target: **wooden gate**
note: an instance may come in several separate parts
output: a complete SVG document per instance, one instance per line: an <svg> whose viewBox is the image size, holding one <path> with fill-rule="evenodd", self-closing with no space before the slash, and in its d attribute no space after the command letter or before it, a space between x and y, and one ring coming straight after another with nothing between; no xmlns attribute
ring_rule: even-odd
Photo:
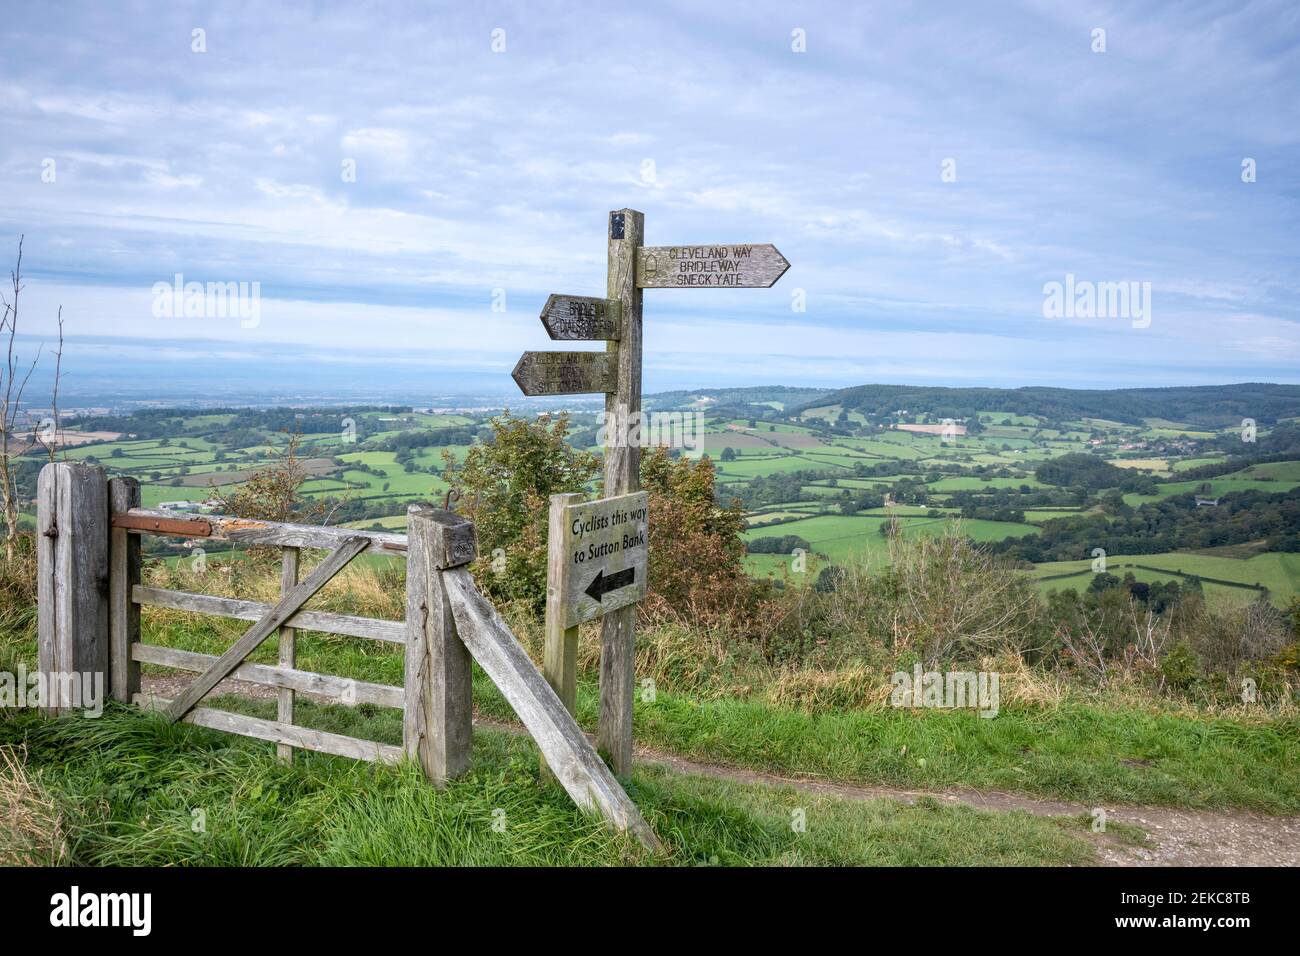
<svg viewBox="0 0 1300 956"><path fill-rule="evenodd" d="M62 462L44 466L38 480L38 622L40 667L51 687L60 673L101 673L114 699L165 712L166 718L274 742L287 760L295 748L381 762L414 759L436 786L465 772L470 764L472 728L472 658L500 689L537 744L548 767L580 807L597 812L653 849L660 847L654 833L491 603L479 592L466 566L476 557L474 525L467 518L427 505L410 506L407 535L203 515L197 516L140 508L139 482L132 478L107 479L102 468ZM281 548L281 598L274 604L148 587L140 582L140 536L146 533ZM407 558L406 620L392 621L305 609L306 602L358 555L368 552ZM404 686L377 684L297 669L294 633L304 629L405 645ZM301 727L294 723L294 696L300 690L351 704L368 703L404 711L402 747ZM140 606L154 606L249 621L250 628L220 656L145 644L140 641ZM277 720L257 718L197 705L226 676L278 689ZM173 701L140 694L139 664L145 662L199 675ZM277 665L249 663L245 659L273 634L280 634ZM326 558L299 581L300 550L326 549ZM71 701L56 698L46 703L51 715L71 708Z"/></svg>

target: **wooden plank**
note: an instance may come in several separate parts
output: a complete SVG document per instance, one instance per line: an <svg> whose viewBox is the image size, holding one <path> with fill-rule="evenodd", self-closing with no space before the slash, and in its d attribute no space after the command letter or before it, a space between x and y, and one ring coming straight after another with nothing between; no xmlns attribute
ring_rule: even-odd
<svg viewBox="0 0 1300 956"><path fill-rule="evenodd" d="M552 340L580 340L593 341L618 339L621 320L621 302L594 297L572 296L551 294L543 308L540 318Z"/></svg>
<svg viewBox="0 0 1300 956"><path fill-rule="evenodd" d="M137 604L256 622L272 609L272 605L248 600L222 597L136 585L131 592ZM401 644L406 641L406 623L319 611L300 610L285 622L296 629L359 637Z"/></svg>
<svg viewBox="0 0 1300 956"><path fill-rule="evenodd" d="M172 721L178 720L245 658L358 554L368 546L365 538L355 537L344 542L313 570L306 579L285 596L262 618L225 652L211 668L200 675L173 703L167 712Z"/></svg>
<svg viewBox="0 0 1300 956"><path fill-rule="evenodd" d="M637 251L637 288L766 288L772 286L788 269L790 264L772 244L734 244L730 245L709 245L642 247Z"/></svg>
<svg viewBox="0 0 1300 956"><path fill-rule="evenodd" d="M425 505L411 505L408 510L407 627L403 737L405 751L420 764L427 777L439 786L470 769L472 745L472 669L470 654L459 638L442 584L440 566L459 559L472 560L473 551L466 552L464 542L472 540L472 523L457 515Z"/></svg>
<svg viewBox="0 0 1300 956"><path fill-rule="evenodd" d="M406 536L401 534L367 531L335 527L273 522L216 515L209 515L201 519L211 527L208 537L249 545L283 546L334 550L344 541L359 537L367 541L369 552L400 555L406 552ZM178 513L157 509L136 508L117 520L135 526L162 519L189 522L197 520ZM147 531L143 528L127 527L138 532Z"/></svg>
<svg viewBox="0 0 1300 956"><path fill-rule="evenodd" d="M636 263L644 239L644 217L640 212L626 209L611 213L608 247L607 297L622 302L623 329L620 343L610 343L606 348L618 354L617 392L606 396L605 419L620 424L631 421L641 410L642 374L642 292L636 281ZM625 776L631 773L633 741L633 698L635 687L635 605L617 609L602 617L599 689L600 702L597 741L616 775ZM622 428L606 429L614 433L606 448L604 494L611 496L629 494L640 490L640 447L618 435Z"/></svg>
<svg viewBox="0 0 1300 956"><path fill-rule="evenodd" d="M183 722L248 737L286 744L303 749L374 762L399 763L405 755L400 747L290 725L209 708L194 708L182 718ZM176 702L144 694L137 694L133 700L139 707L170 712Z"/></svg>
<svg viewBox="0 0 1300 956"><path fill-rule="evenodd" d="M565 351L543 352L525 351L512 371L512 376L524 395L531 396L612 392L615 388L616 366L607 353L601 352Z"/></svg>
<svg viewBox="0 0 1300 956"><path fill-rule="evenodd" d="M282 597L288 594L298 582L300 549L292 547L283 547L282 552L281 585L280 592ZM278 645L278 659L281 668L296 669L296 630L290 626L284 625L279 628ZM294 689L283 686L278 693L277 706L277 719L280 723L293 725L294 721ZM287 744L277 744L277 755L281 759L292 763L293 748Z"/></svg>
<svg viewBox="0 0 1300 956"><path fill-rule="evenodd" d="M261 685L294 690L333 698L349 705L368 703L383 707L403 708L405 695L402 688L290 668L244 662L231 673L231 678ZM201 673L217 661L217 656L136 642L131 649L132 659L139 663L148 663L197 673Z"/></svg>
<svg viewBox="0 0 1300 956"><path fill-rule="evenodd" d="M551 550L547 558L555 558L554 549L559 548L556 584L561 590L562 626L570 627L642 600L646 593L648 562L648 496L645 491L568 505L551 530Z"/></svg>
<svg viewBox="0 0 1300 956"><path fill-rule="evenodd" d="M140 608L133 598L133 589L140 583L141 565L141 545L139 536L129 534L125 529L113 526L110 531L110 570L109 603L110 657L109 672L113 698L128 704L140 688L138 665L130 653L131 645L140 640ZM110 512L115 516L139 506L141 497L139 480L128 477L114 477L109 482Z"/></svg>
<svg viewBox="0 0 1300 956"><path fill-rule="evenodd" d="M109 632L108 609L109 575L109 522L107 482L102 468L58 461L44 466L38 476L37 568L38 582L38 665L46 676L47 699L43 701L42 711L50 716L83 704L82 710L91 707L96 682L105 695L109 689Z"/></svg>
<svg viewBox="0 0 1300 956"><path fill-rule="evenodd" d="M568 564L566 521L567 506L583 502L584 495L575 493L551 495L548 531L547 597L545 613L545 639L543 675L570 714L576 713L576 665L579 636L579 627L566 625L567 609L564 602L567 589L566 571ZM541 767L544 778L553 776L543 758Z"/></svg>
<svg viewBox="0 0 1300 956"><path fill-rule="evenodd" d="M548 766L576 804L583 809L599 812L619 830L630 832L648 848L659 851L660 843L641 813L605 765L570 714L491 604L479 593L467 568L444 570L441 575L459 635L473 657L500 690L536 742Z"/></svg>

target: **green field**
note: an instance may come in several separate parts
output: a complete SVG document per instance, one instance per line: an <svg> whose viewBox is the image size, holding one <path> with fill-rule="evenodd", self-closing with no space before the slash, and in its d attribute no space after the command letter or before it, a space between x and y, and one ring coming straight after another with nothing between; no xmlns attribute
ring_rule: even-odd
<svg viewBox="0 0 1300 956"><path fill-rule="evenodd" d="M1140 581L1183 580L1179 574L1219 579L1246 585L1261 585L1269 589L1269 598L1276 605L1283 606L1293 597L1300 595L1300 553L1265 553L1246 559L1190 553L1177 552L1152 555L1107 555L1107 571L1120 576L1131 571ZM1091 572L1091 560L1040 563L1031 574L1036 578L1072 572ZM1258 596L1256 591L1204 582L1203 587L1215 596L1248 601ZM1042 582L1045 589L1066 587L1077 588L1087 587L1087 576L1081 576ZM1131 566L1163 569L1163 573Z"/></svg>

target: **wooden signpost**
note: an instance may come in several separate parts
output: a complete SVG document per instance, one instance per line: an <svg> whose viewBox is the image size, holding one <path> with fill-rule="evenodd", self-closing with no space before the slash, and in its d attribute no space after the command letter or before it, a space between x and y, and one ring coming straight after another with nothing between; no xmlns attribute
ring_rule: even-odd
<svg viewBox="0 0 1300 956"><path fill-rule="evenodd" d="M552 340L581 340L594 341L618 339L621 305L618 301L589 297L558 295L553 294L548 299L541 313L541 320Z"/></svg>
<svg viewBox="0 0 1300 956"><path fill-rule="evenodd" d="M646 592L648 520L648 496L645 491L632 494L564 505L562 535L549 543L549 550L563 558L557 565L556 588L562 596L563 625L568 628L641 600Z"/></svg>
<svg viewBox="0 0 1300 956"><path fill-rule="evenodd" d="M604 499L588 502L575 493L551 497L544 675L571 714L575 703L578 624L601 615L600 702L597 744L617 776L631 774L634 671L635 604L646 594L648 497L639 490L640 447L620 433L621 423L637 420L641 409L642 353L642 288L769 288L789 269L789 262L770 244L645 247L643 213L625 208L609 214L606 298L550 295L540 317L552 340L606 341L605 352L525 352L511 374L526 396L604 392L606 431Z"/></svg>
<svg viewBox="0 0 1300 956"><path fill-rule="evenodd" d="M608 353L592 352L538 352L528 351L523 354L512 372L512 376L524 394L530 396L587 393L607 393L615 387L616 367Z"/></svg>
<svg viewBox="0 0 1300 956"><path fill-rule="evenodd" d="M769 244L741 245L642 247L637 252L637 284L639 288L769 288L789 269L789 263L773 245Z"/></svg>

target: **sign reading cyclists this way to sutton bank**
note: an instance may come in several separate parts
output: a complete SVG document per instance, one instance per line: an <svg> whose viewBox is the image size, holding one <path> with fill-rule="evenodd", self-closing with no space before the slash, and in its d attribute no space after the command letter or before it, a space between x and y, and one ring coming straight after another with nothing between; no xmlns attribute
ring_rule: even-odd
<svg viewBox="0 0 1300 956"><path fill-rule="evenodd" d="M769 288L791 265L772 244L727 244L644 247L644 215L624 208L609 213L606 297L551 294L541 312L540 319L552 340L605 342L605 351L524 352L511 374L525 396L604 393L606 434L604 488L608 498L586 503L576 494L551 495L549 517L545 676L571 714L576 701L576 663L579 623L601 616L600 704L597 743L616 775L631 773L635 647L635 603L646 595L648 505L640 487L640 448L617 424L641 418L643 288Z"/></svg>
<svg viewBox="0 0 1300 956"><path fill-rule="evenodd" d="M565 508L563 541L559 544L563 557L560 588L564 598L565 628L570 628L608 612L643 599L646 592L648 517L648 493L637 493L570 505Z"/></svg>

